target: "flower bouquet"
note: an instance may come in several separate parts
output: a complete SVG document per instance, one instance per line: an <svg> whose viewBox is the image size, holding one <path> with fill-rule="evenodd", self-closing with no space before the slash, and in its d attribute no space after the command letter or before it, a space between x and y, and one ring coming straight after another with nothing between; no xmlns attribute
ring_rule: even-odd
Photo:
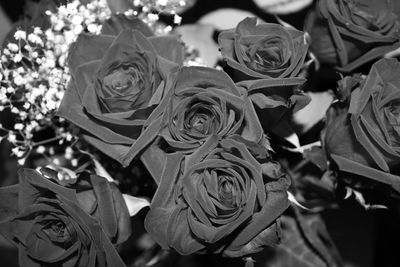
<svg viewBox="0 0 400 267"><path fill-rule="evenodd" d="M253 17L244 18L232 28L216 30L215 46L219 47L221 60L215 65L205 65L200 49L184 41L187 36L178 33L185 22L185 7L197 9L200 1L74 1L67 2L40 1L37 12L16 25L2 45L0 71L0 109L2 150L13 155L6 159L20 166L0 188L0 230L7 248L17 247L19 266L196 266L192 257L204 257L235 266L279 266L344 266L319 212L340 207L340 202L351 198L366 209L387 208L389 201L400 195L400 62L396 59L400 45L400 21L389 1L318 0L301 19L304 28L297 28L271 13L267 22Z"/></svg>

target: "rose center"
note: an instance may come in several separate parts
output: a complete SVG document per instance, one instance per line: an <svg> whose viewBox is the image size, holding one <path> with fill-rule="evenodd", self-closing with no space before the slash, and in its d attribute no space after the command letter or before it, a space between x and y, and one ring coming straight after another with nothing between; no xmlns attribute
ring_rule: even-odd
<svg viewBox="0 0 400 267"><path fill-rule="evenodd" d="M139 92L143 86L143 82L141 76L136 68L130 66L126 68L125 67L119 68L115 70L108 75L103 78L104 85L115 90L120 93L125 93L129 90L132 90L136 92Z"/></svg>
<svg viewBox="0 0 400 267"><path fill-rule="evenodd" d="M61 222L57 222L57 223L51 225L51 228L54 233L59 237L64 236L65 229L65 225Z"/></svg>
<svg viewBox="0 0 400 267"><path fill-rule="evenodd" d="M264 38L250 47L246 52L250 60L251 61L247 62L248 67L258 72L264 73L281 68L286 66L288 62L286 59L290 57L283 52L288 50L287 49L281 39L282 38Z"/></svg>
<svg viewBox="0 0 400 267"><path fill-rule="evenodd" d="M233 208L237 207L236 202L236 192L235 187L232 182L230 177L224 176L220 176L219 179L219 197L222 204L226 206L226 207Z"/></svg>
<svg viewBox="0 0 400 267"><path fill-rule="evenodd" d="M263 48L258 50L255 54L255 59L258 64L268 68L273 69L278 67L282 64L283 58L282 60L282 55L278 47L266 47L268 48Z"/></svg>
<svg viewBox="0 0 400 267"><path fill-rule="evenodd" d="M59 220L56 220L52 219L54 220L49 220L45 222L42 228L43 233L45 233L52 242L56 243L61 244L66 247L73 243L74 241L74 231L68 227L65 223Z"/></svg>
<svg viewBox="0 0 400 267"><path fill-rule="evenodd" d="M207 119L205 115L204 114L200 114L195 116L194 116L191 121L191 127L200 133L201 133L205 134L207 130Z"/></svg>
<svg viewBox="0 0 400 267"><path fill-rule="evenodd" d="M212 112L212 107L199 103L197 103L191 107L188 112L185 116L185 123L184 127L188 132L195 133L203 135L208 135L217 132L217 126L216 117L213 111Z"/></svg>

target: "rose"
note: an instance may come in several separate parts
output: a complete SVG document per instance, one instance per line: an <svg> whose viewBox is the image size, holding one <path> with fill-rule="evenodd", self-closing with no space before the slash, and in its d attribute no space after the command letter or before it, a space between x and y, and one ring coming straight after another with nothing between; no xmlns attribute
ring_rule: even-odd
<svg viewBox="0 0 400 267"><path fill-rule="evenodd" d="M288 201L286 191L289 181L287 177L280 169L279 165L270 161L260 164L250 153L244 144L229 138L218 141L217 136L212 136L193 154L184 156L181 152L168 154L162 178L145 220L145 227L155 241L159 243L164 249L171 248L182 254L188 254L199 252L222 253L227 256L236 257L260 251L264 245L271 245L277 242L279 230L274 222L288 206Z"/></svg>
<svg viewBox="0 0 400 267"><path fill-rule="evenodd" d="M400 25L395 14L392 11L391 2L386 0L382 1L368 0L319 0L316 6L316 10L310 13L306 20L305 27L306 31L311 35L311 50L317 57L320 62L338 66L338 69L344 72L350 72L366 63L381 57L385 54L399 47L400 45L399 41L400 37L399 30Z"/></svg>
<svg viewBox="0 0 400 267"><path fill-rule="evenodd" d="M65 118L84 130L83 134L87 141L125 166L131 162L125 158L128 151L140 134L143 124L168 90L174 74L183 60L183 47L181 42L174 36L147 37L141 33L148 34L152 32L138 19L129 19L119 16L107 22L103 29L106 35L97 35L81 34L76 42L70 47L68 64L71 72L71 79L59 110L59 115ZM113 36L109 34L118 34L118 36Z"/></svg>
<svg viewBox="0 0 400 267"><path fill-rule="evenodd" d="M389 185L394 189L400 192L400 82L400 63L395 59L383 59L374 64L368 76L361 81L357 78L352 82L347 79L341 86L352 86L356 89L351 93L349 108L332 108L328 113L327 124L323 140L328 153L337 164L341 171L356 174ZM353 85L358 83L358 87Z"/></svg>
<svg viewBox="0 0 400 267"><path fill-rule="evenodd" d="M34 170L30 169L20 169L19 174L20 184L0 189L0 195L2 200L0 232L19 247L19 260L21 266L46 266L51 265L64 266L125 266L111 242L120 242L126 239L130 233L129 217L127 209L121 195L117 196L117 193L105 179L94 175L84 174L80 176L74 190L62 186L52 179L47 179ZM78 188L77 184L83 184L84 188Z"/></svg>
<svg viewBox="0 0 400 267"><path fill-rule="evenodd" d="M292 78L298 76L303 67L304 60L307 54L308 44L305 39L304 33L291 28L286 28L277 24L267 23L257 24L257 18L246 18L237 25L236 29L233 29L221 32L218 38L218 42L224 59L229 66L245 74L250 78L258 78L262 79L277 78Z"/></svg>
<svg viewBox="0 0 400 267"><path fill-rule="evenodd" d="M257 143L261 143L265 141L262 129L250 100L242 88L238 88L224 72L210 68L200 67L183 67L178 74L173 87L160 104L154 111L145 124L146 128L137 141L130 157L133 157L156 139L160 139L163 152L183 151L187 153L191 153L200 146L212 135L223 137L237 135L246 140ZM160 158L156 163L145 163L153 174L160 174L161 170L155 170L159 165L162 169L164 158ZM147 150L144 153L160 153Z"/></svg>
<svg viewBox="0 0 400 267"><path fill-rule="evenodd" d="M250 97L256 106L262 110L261 117L269 117L268 122L262 122L265 129L271 130L291 107L295 112L307 105L310 99L301 93L301 87L305 82L304 76L301 72L304 68L304 61L308 51L308 43L304 33L291 28L284 27L278 24L264 23L257 24L257 18L246 18L237 25L236 29L227 30L220 33L218 40L222 55L224 59L230 67L242 73L245 76L240 78L239 86L246 88Z"/></svg>

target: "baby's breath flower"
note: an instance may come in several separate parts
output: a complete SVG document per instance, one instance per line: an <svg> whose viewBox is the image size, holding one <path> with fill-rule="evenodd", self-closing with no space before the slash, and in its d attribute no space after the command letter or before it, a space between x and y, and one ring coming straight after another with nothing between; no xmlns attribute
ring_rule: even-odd
<svg viewBox="0 0 400 267"><path fill-rule="evenodd" d="M22 55L23 54L19 53L17 54L13 57L13 61L16 63L20 62L22 59Z"/></svg>
<svg viewBox="0 0 400 267"><path fill-rule="evenodd" d="M175 14L174 17L174 23L176 24L180 24L182 20L182 17L178 15Z"/></svg>
<svg viewBox="0 0 400 267"><path fill-rule="evenodd" d="M10 143L15 143L17 139L16 135L12 132L9 132L7 139Z"/></svg>
<svg viewBox="0 0 400 267"><path fill-rule="evenodd" d="M17 44L13 43L9 43L8 42L7 47L10 51L15 52L19 51L19 46Z"/></svg>
<svg viewBox="0 0 400 267"><path fill-rule="evenodd" d="M14 125L14 129L17 130L22 130L24 127L25 126L21 123L17 123Z"/></svg>
<svg viewBox="0 0 400 267"><path fill-rule="evenodd" d="M37 44L43 46L43 42L42 39L36 34L32 33L28 35L28 41L34 44Z"/></svg>
<svg viewBox="0 0 400 267"><path fill-rule="evenodd" d="M36 152L40 154L43 154L46 150L47 149L43 146L39 146L36 148Z"/></svg>
<svg viewBox="0 0 400 267"><path fill-rule="evenodd" d="M16 40L25 39L26 39L26 32L21 30L17 30L14 35L14 37Z"/></svg>

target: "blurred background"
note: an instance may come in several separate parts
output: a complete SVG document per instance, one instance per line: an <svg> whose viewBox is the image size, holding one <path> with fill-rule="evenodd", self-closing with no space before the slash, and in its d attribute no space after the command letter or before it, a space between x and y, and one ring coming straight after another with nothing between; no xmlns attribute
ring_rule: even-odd
<svg viewBox="0 0 400 267"><path fill-rule="evenodd" d="M397 253L400 248L400 206L394 201L388 203L389 210L376 210L366 211L352 199L337 201L340 209L325 210L322 214L329 231L344 261L346 266L375 267L385 266L390 267L400 266L400 258ZM292 25L298 29L302 29L305 16L314 3L310 1L246 0L192 0L188 2L187 9L181 13L182 19L181 26L176 30L187 44L195 44L206 64L213 66L219 61L216 39L221 30L235 26L239 21L248 16L256 16L267 22L277 22L277 16L271 14L278 14L281 20ZM26 0L0 0L0 45L17 21L34 13L34 7L40 1ZM302 126L300 134L308 135L318 126L317 122L324 116L326 109L332 100L329 95L322 93L326 88L313 85L310 89L313 101L310 106L303 110L297 116ZM16 161L9 156L10 152L6 142L1 142L0 147L0 186L12 184L17 182L15 174L18 167ZM243 262L205 257L192 256L179 259L179 266L220 266L224 264L231 266L243 266ZM0 252L1 266L14 266L17 251L3 243ZM135 217L135 232L143 231L141 223L144 215ZM9 122L10 118L3 114L0 118L0 123ZM312 103L319 103L317 110ZM124 249L129 255L129 248ZM320 104L324 102L324 107L321 108ZM285 6L280 2L286 2Z"/></svg>

